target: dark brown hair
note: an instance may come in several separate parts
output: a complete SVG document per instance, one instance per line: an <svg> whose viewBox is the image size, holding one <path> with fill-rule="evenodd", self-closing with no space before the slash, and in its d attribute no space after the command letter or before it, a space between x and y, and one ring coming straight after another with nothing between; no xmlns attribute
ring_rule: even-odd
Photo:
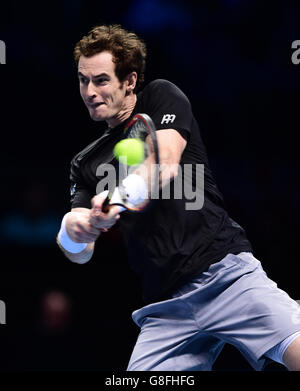
<svg viewBox="0 0 300 391"><path fill-rule="evenodd" d="M144 80L144 75L147 51L145 43L134 33L124 29L119 25L102 25L95 27L75 45L74 52L74 58L77 64L81 55L86 57L90 57L101 52L106 51L110 52L113 56L113 61L115 64L115 73L121 83L128 74L133 71L137 72L137 81L135 91L140 87Z"/></svg>

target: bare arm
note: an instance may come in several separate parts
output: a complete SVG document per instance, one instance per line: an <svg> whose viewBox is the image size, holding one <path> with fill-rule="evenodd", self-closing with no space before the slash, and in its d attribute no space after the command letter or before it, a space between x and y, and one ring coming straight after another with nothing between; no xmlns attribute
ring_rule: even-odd
<svg viewBox="0 0 300 391"><path fill-rule="evenodd" d="M187 143L185 139L180 135L180 133L173 129L165 129L156 131L157 140L159 149L160 171L159 182L160 188L164 187L172 178L178 176L178 165L181 159L182 154L185 148ZM141 167L143 169L137 169L134 173L142 176L148 184L148 189L150 189L150 184L152 180L151 174L155 173L151 169L151 164L154 164L154 153L151 153L145 161ZM149 142L150 150L151 152L153 148L150 138L145 140Z"/></svg>
<svg viewBox="0 0 300 391"><path fill-rule="evenodd" d="M90 229L87 224L90 213L91 210L86 208L73 208L70 213L67 220L66 225L66 229L69 236L74 242L79 243L88 243L84 250L78 253L72 253L68 251L61 245L57 236L56 240L59 247L67 258L73 262L81 264L89 261L92 257L94 250L95 241L102 232L99 230ZM89 238L87 237L83 241L83 234L89 229ZM91 243L87 241L92 240Z"/></svg>
<svg viewBox="0 0 300 391"><path fill-rule="evenodd" d="M186 146L186 141L180 134L180 133L173 129L164 129L156 131L159 150L160 166L160 187L162 187L174 177L178 175L178 165L180 161L182 153ZM150 148L150 154L140 167L139 167L132 173L139 175L144 179L149 191L151 188L151 183L154 183L153 178L150 176L154 174L154 170L151 170L151 165L154 164L154 156L153 147L151 144L151 139L146 139ZM101 198L101 193L93 198L94 208L99 208L100 211L103 201ZM119 208L114 206L109 209L109 213L115 209L112 208ZM93 222L92 223L95 227L99 226Z"/></svg>
<svg viewBox="0 0 300 391"><path fill-rule="evenodd" d="M66 250L57 239L58 244L67 258L76 263L85 263L90 260L93 254L95 242L102 231L106 231L119 219L120 207L116 206L112 206L107 214L102 211L102 205L106 197L102 193L92 198L92 209L80 208L75 208L68 214L65 227L68 236L74 243L87 243L87 246L81 251L77 253L73 253ZM160 161L162 168L160 171L160 187L177 175L177 166L181 158L182 153L186 145L184 138L174 129L165 129L157 132L157 136L160 154ZM151 178L151 171L150 167L153 159L152 153L145 164L147 169L144 172L146 184Z"/></svg>
<svg viewBox="0 0 300 391"><path fill-rule="evenodd" d="M88 262L92 257L94 250L95 242L102 232L106 232L119 218L119 207L114 207L110 209L109 213L105 214L102 211L102 204L106 197L100 194L97 197L99 205L95 206L94 197L92 200L92 209L84 208L73 208L66 216L65 225L65 229L68 236L74 243L83 243L88 245L81 251L76 253L67 251L62 245L59 240L59 234L57 237L57 243L59 247L63 252L67 258L73 262L81 264Z"/></svg>
<svg viewBox="0 0 300 391"><path fill-rule="evenodd" d="M178 175L178 165L181 159L182 154L187 144L186 140L182 137L180 133L173 129L163 129L156 132L157 136L157 140L159 149L159 156L161 169L160 172L160 182L161 188L169 181L174 177Z"/></svg>

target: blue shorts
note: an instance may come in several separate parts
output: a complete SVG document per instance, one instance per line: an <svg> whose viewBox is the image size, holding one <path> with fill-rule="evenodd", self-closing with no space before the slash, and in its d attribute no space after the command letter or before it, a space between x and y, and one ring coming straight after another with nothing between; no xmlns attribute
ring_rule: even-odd
<svg viewBox="0 0 300 391"><path fill-rule="evenodd" d="M261 266L260 262L250 253L241 253L237 255L229 254L219 262L211 265L207 271L202 273L174 293L171 299L151 304L133 312L132 316L134 321L141 329L128 366L127 370L188 371L211 370L214 363L225 343L233 344L243 355L255 370L262 370L269 360L265 354L269 351L274 353L268 357L273 357L277 345L300 330L300 307L296 301L291 299L288 294L277 287L276 283L269 279Z"/></svg>

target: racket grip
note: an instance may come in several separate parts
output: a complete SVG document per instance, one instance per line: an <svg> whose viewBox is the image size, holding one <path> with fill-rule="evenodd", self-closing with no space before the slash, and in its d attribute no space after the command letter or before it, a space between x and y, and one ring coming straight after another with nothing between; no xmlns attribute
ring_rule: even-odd
<svg viewBox="0 0 300 391"><path fill-rule="evenodd" d="M106 197L106 198L103 203L102 206L102 210L104 213L108 213L110 207L109 205L109 201L110 201L109 197Z"/></svg>
<svg viewBox="0 0 300 391"><path fill-rule="evenodd" d="M127 209L122 206L123 202L123 201L120 195L119 189L117 186L114 190L114 191L110 198L109 195L107 196L102 205L102 210L104 213L108 213L109 210L111 205L119 205L120 209L120 213L121 212Z"/></svg>

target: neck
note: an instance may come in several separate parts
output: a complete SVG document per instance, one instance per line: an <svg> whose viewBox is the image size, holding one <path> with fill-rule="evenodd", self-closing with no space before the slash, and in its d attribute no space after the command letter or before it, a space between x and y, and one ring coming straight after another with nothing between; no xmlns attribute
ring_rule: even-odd
<svg viewBox="0 0 300 391"><path fill-rule="evenodd" d="M136 104L137 98L136 94L133 93L125 97L123 106L119 113L115 116L106 121L109 127L112 128L116 127L118 125L123 122L128 118L129 118Z"/></svg>

